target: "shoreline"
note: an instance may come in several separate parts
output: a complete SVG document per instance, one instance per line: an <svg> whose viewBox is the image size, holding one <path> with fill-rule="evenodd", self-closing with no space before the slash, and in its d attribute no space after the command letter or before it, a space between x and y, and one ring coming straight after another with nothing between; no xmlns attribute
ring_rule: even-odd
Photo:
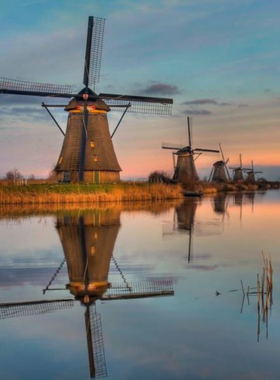
<svg viewBox="0 0 280 380"><path fill-rule="evenodd" d="M0 185L0 206L17 205L55 205L64 206L76 204L85 205L115 202L163 201L164 200L179 200L184 198L181 185L158 183L135 183L123 182L115 184L102 184L98 185L88 184L64 184L42 183L36 183L25 185ZM204 182L200 182L186 190L195 191L201 191L205 196L217 194L223 192L227 193L261 191L265 191L269 188L259 187L256 185L247 185L219 184Z"/></svg>
<svg viewBox="0 0 280 380"><path fill-rule="evenodd" d="M0 187L0 205L12 205L55 204L63 205L76 204L84 204L114 202L141 201L151 201L177 199L183 199L182 190L181 185L152 184L142 183L137 184L122 183L118 184L95 185L79 184L36 184L24 186L15 186L13 185Z"/></svg>

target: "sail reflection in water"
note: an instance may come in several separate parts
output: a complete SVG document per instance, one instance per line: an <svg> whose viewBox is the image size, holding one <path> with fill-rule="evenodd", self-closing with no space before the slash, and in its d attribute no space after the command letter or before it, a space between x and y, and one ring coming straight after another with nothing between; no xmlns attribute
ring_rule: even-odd
<svg viewBox="0 0 280 380"><path fill-rule="evenodd" d="M65 257L44 289L43 294L61 290L65 291L65 287L59 288L54 285L65 262L67 266L69 281L66 287L78 302L85 307L85 324L88 350L90 377L106 377L107 373L103 340L101 320L101 315L97 312L95 304L97 300L112 300L161 296L174 294L172 281L168 280L137 282L139 283L128 283L113 254L115 243L121 225L120 221L121 209L114 209L96 210L84 212L70 212L57 217L56 226L62 245ZM58 299L52 300L45 300L22 302L0 304L0 319L46 313L60 309L73 306L74 299ZM120 273L123 282L119 284L111 284L108 279L111 260Z"/></svg>

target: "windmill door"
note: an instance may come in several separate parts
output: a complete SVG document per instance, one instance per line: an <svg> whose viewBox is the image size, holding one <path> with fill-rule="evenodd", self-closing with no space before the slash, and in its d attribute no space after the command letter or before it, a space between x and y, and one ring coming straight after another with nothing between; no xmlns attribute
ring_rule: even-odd
<svg viewBox="0 0 280 380"><path fill-rule="evenodd" d="M99 171L94 171L93 174L93 182L97 184L99 184L100 180L99 175L100 175Z"/></svg>
<svg viewBox="0 0 280 380"><path fill-rule="evenodd" d="M66 171L65 170L63 178L63 182L69 183L71 180L71 173Z"/></svg>

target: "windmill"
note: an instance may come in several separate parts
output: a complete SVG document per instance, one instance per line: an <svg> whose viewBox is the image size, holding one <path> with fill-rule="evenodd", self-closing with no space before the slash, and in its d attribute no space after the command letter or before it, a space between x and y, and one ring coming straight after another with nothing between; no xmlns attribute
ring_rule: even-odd
<svg viewBox="0 0 280 380"><path fill-rule="evenodd" d="M239 154L240 164L240 166L233 168L235 167L230 167L230 169L232 169L234 174L233 175L233 181L236 182L244 182L244 179L243 172L249 169L243 168L242 163L242 158L241 154Z"/></svg>
<svg viewBox="0 0 280 380"><path fill-rule="evenodd" d="M189 197L191 198L186 198L183 202L179 204L174 207L174 215L172 223L164 226L165 230L163 231L163 235L173 235L178 233L188 236L187 247L187 259L189 264L192 260L193 253L193 237L195 217L197 207L198 203L195 198Z"/></svg>
<svg viewBox="0 0 280 380"><path fill-rule="evenodd" d="M50 105L43 102L42 105L48 112L64 136L63 145L55 169L59 182L77 182L102 183L117 182L120 178L120 167L113 147L112 138L120 124L126 112L134 112L170 115L173 99L102 93L98 95L89 87L95 88L95 84L99 82L103 42L105 19L96 17L90 16L88 22L86 49L83 80L84 88L76 94L73 87L29 82L10 79L0 78L0 94L11 94L58 98L72 98L67 105L56 104ZM62 107L69 113L68 118L66 132L65 134L61 128L48 107ZM108 124L107 114L111 110L124 111L111 137Z"/></svg>
<svg viewBox="0 0 280 380"><path fill-rule="evenodd" d="M162 143L162 149L170 149L177 152L172 152L173 156L174 172L173 181L178 182L192 181L196 181L199 179L195 165L195 160L204 152L210 152L219 153L218 150L205 149L199 148L192 148L191 133L191 121L190 117L187 117L188 139L189 145L184 147L184 146L176 144ZM175 159L174 155L177 155L177 162L175 166Z"/></svg>
<svg viewBox="0 0 280 380"><path fill-rule="evenodd" d="M86 309L84 314L90 376L94 378L107 377L107 372L101 320L101 314L97 312L96 304L98 300L105 301L142 298L174 295L172 280L166 280L135 282L128 282L125 277L113 254L114 246L120 226L120 210L97 210L84 213L75 212L68 215L58 216L56 226L62 245L65 257L46 286L43 290L44 295L55 292L68 290L74 298L58 298L50 300L41 300L24 302L0 303L0 319L2 319L47 313L74 306L74 302L78 301ZM117 283L109 283L108 278L110 266L114 266L115 272L121 276L123 282ZM65 263L67 264L69 283L61 287L61 282L58 278Z"/></svg>
<svg viewBox="0 0 280 380"><path fill-rule="evenodd" d="M223 182L225 183L230 181L231 180L229 172L227 166L229 159L225 160L221 145L219 142L220 151L222 156L222 160L218 161L216 161L213 165L213 167L209 177L209 182Z"/></svg>
<svg viewBox="0 0 280 380"><path fill-rule="evenodd" d="M252 166L251 169L246 169L247 178L246 178L245 182L248 184L256 184L255 174L264 173L261 171L257 171L254 169L254 165L252 160L251 163Z"/></svg>

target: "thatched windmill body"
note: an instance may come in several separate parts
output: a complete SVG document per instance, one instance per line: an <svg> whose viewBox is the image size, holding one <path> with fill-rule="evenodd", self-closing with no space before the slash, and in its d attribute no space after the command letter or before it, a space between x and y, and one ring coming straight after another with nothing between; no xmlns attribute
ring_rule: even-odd
<svg viewBox="0 0 280 380"><path fill-rule="evenodd" d="M227 166L229 159L225 160L221 145L222 144L219 144L220 148L220 151L222 156L222 160L218 161L216 161L213 165L213 167L209 177L209 182L221 182L226 183L230 181L231 180L229 172Z"/></svg>
<svg viewBox="0 0 280 380"><path fill-rule="evenodd" d="M58 181L63 182L85 182L95 183L114 182L119 180L121 170L113 147L112 138L126 112L135 112L161 114L171 114L173 99L102 93L98 95L89 87L94 87L99 81L105 19L89 16L83 79L84 88L77 93L69 86L52 85L0 78L0 94L6 94L27 95L44 97L67 98L72 98L68 105L53 104L49 105L42 103L60 130L65 136L60 154L55 169ZM65 134L50 111L48 107L62 107L69 113L66 131ZM111 136L108 125L107 114L111 109L123 112L119 122Z"/></svg>
<svg viewBox="0 0 280 380"><path fill-rule="evenodd" d="M247 178L246 178L245 182L248 184L256 184L256 181L255 174L264 173L261 171L257 171L254 169L254 165L252 160L251 162L252 168L250 169L246 169Z"/></svg>
<svg viewBox="0 0 280 380"><path fill-rule="evenodd" d="M170 149L176 152L172 152L173 158L174 170L173 181L178 182L192 181L196 181L199 179L197 171L195 165L195 160L204 152L212 152L219 153L219 150L215 150L198 148L192 148L191 133L191 119L187 116L188 139L189 145L184 147L181 145L176 144L162 143L162 149ZM177 155L177 161L175 165L175 156L173 155Z"/></svg>

